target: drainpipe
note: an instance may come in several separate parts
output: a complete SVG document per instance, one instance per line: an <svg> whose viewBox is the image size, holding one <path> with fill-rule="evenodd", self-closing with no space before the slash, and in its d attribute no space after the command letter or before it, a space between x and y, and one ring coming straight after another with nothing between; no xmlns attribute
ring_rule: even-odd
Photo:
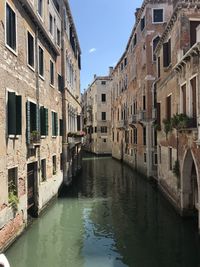
<svg viewBox="0 0 200 267"><path fill-rule="evenodd" d="M62 15L63 19L62 20L61 41L61 62L62 88L62 108L63 128L62 146L63 166L63 181L65 185L68 185L70 182L68 177L67 162L68 152L67 133L67 116L66 111L67 113L66 101L65 82L66 78L65 71L65 55L66 57L65 48L65 42L64 38L65 34L64 23L64 16L65 14L63 9Z"/></svg>
<svg viewBox="0 0 200 267"><path fill-rule="evenodd" d="M40 124L39 105L40 101L39 78L39 73L38 50L38 27L36 27L35 34L35 68L36 86L36 101L37 107L36 105L37 110L36 124L37 130L39 133L39 137L40 135ZM38 174L35 180L36 181L35 188L36 188L35 193L36 191L35 198L35 203L37 208L36 212L38 215L39 207L39 182L41 165L40 154L40 147L37 148L38 167L37 172L38 170Z"/></svg>

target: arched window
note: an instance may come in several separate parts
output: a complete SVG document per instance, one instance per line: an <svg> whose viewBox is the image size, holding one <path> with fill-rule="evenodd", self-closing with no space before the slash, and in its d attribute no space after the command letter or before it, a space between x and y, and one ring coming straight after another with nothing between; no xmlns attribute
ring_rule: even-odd
<svg viewBox="0 0 200 267"><path fill-rule="evenodd" d="M153 41L152 51L153 57L153 61L156 61L156 55L154 55L154 52L160 39L160 37L158 36L154 38Z"/></svg>

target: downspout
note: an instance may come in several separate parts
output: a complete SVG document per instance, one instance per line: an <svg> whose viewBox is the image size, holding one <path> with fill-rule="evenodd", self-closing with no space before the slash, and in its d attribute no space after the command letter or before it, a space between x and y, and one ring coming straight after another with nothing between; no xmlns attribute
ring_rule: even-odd
<svg viewBox="0 0 200 267"><path fill-rule="evenodd" d="M35 63L36 61L35 68L36 86L36 101L37 107L36 105L37 110L36 115L36 126L37 130L39 133L39 139L40 137L40 117L39 110L40 112L39 105L40 101L39 78L39 71L38 52L38 28L36 25L35 36ZM36 181L35 179L36 183L35 187L36 187L35 201L37 209L36 212L38 215L39 207L39 182L41 166L40 153L40 145L37 149L38 167L37 172L38 170Z"/></svg>
<svg viewBox="0 0 200 267"><path fill-rule="evenodd" d="M70 183L68 176L68 172L67 161L68 156L67 129L67 124L66 105L66 101L65 82L66 78L65 71L65 55L66 57L65 48L65 36L64 19L65 13L63 8L62 13L62 20L61 39L61 67L62 83L61 87L62 93L62 110L63 128L62 147L63 167L63 182L66 186L67 185Z"/></svg>

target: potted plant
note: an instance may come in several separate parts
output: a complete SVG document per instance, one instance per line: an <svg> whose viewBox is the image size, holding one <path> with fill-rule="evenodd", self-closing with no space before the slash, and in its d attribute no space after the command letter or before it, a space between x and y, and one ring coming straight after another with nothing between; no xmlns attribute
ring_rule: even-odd
<svg viewBox="0 0 200 267"><path fill-rule="evenodd" d="M30 141L33 143L39 143L40 141L40 133L37 131L35 130L31 132L30 137Z"/></svg>

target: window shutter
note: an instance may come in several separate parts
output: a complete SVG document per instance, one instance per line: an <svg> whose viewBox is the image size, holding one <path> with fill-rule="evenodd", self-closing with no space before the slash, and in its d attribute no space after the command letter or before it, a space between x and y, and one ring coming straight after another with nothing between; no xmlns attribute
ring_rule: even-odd
<svg viewBox="0 0 200 267"><path fill-rule="evenodd" d="M45 115L45 135L48 136L48 109L44 109Z"/></svg>
<svg viewBox="0 0 200 267"><path fill-rule="evenodd" d="M52 112L52 136L55 136L55 123L54 112Z"/></svg>
<svg viewBox="0 0 200 267"><path fill-rule="evenodd" d="M39 115L40 117L39 109L39 105L36 105L36 131L39 132L40 130L40 120Z"/></svg>
<svg viewBox="0 0 200 267"><path fill-rule="evenodd" d="M168 43L164 43L163 46L163 67L168 67Z"/></svg>
<svg viewBox="0 0 200 267"><path fill-rule="evenodd" d="M44 106L40 107L40 131L41 135L45 135L45 127L44 112L44 107L42 107Z"/></svg>
<svg viewBox="0 0 200 267"><path fill-rule="evenodd" d="M170 65L171 61L171 39L169 39L168 44L168 65Z"/></svg>
<svg viewBox="0 0 200 267"><path fill-rule="evenodd" d="M15 93L11 92L8 92L8 133L9 135L14 134L15 136L16 132L16 97Z"/></svg>
<svg viewBox="0 0 200 267"><path fill-rule="evenodd" d="M20 96L16 96L16 133L17 135L21 135L22 133L22 97Z"/></svg>
<svg viewBox="0 0 200 267"><path fill-rule="evenodd" d="M26 129L27 143L30 144L30 103L28 100L26 103Z"/></svg>
<svg viewBox="0 0 200 267"><path fill-rule="evenodd" d="M58 114L57 113L53 113L55 114L55 136L58 136Z"/></svg>

